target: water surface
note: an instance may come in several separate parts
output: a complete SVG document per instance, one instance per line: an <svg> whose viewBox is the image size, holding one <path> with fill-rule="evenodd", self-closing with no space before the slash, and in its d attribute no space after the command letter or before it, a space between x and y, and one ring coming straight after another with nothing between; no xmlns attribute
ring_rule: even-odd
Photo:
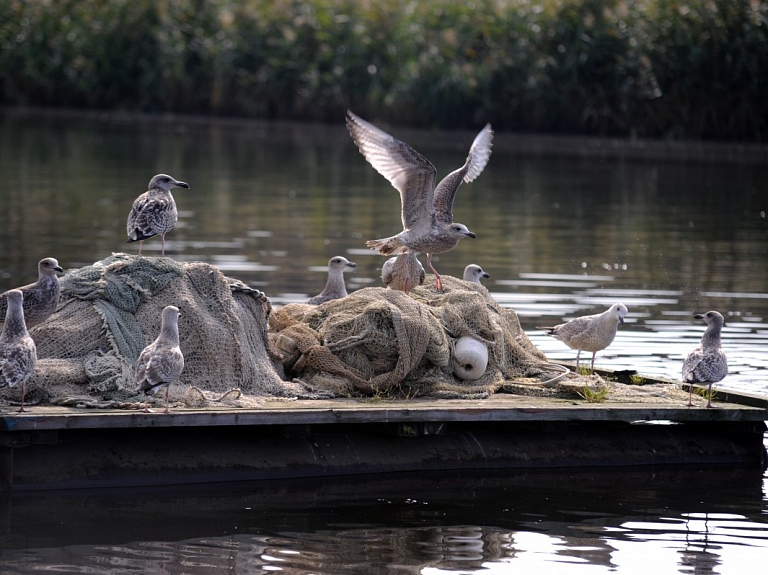
<svg viewBox="0 0 768 575"><path fill-rule="evenodd" d="M113 490L15 494L11 511L13 534L5 538L0 564L4 573L54 572L183 574L274 573L330 575L392 573L414 574L621 573L704 573L737 574L759 572L768 550L765 486L757 470L711 468L692 470L657 470L509 472L410 474L179 487L148 490Z"/></svg>
<svg viewBox="0 0 768 575"><path fill-rule="evenodd" d="M740 574L763 571L768 551L768 480L760 469L707 469L449 473L124 490L17 493L0 501L0 570L4 573L243 573L338 574L701 573ZM722 386L768 394L768 257L768 175L764 163L734 147L655 148L643 156L643 146L563 138L541 147L541 139L498 133L490 163L477 181L460 189L453 216L479 235L433 260L441 273L460 276L467 263L477 263L492 275L485 284L499 302L516 310L532 340L553 359L574 359L574 352L534 329L624 302L631 312L613 344L598 356L597 364L678 378L683 357L697 344L703 330L692 314L716 308L726 316L724 343L731 371ZM400 231L398 193L362 159L340 122L332 126L100 115L57 115L35 112L0 114L0 243L0 290L35 280L37 260L54 255L66 269L88 265L118 251L137 252L137 244L125 245L125 221L132 202L154 174L163 172L190 183L193 188L174 192L181 212L180 225L167 236L170 256L181 260L203 260L265 292L275 305L305 300L323 289L327 259L342 254L359 265L347 278L350 290L377 284L383 259L365 248L365 241ZM419 132L394 128L390 130L429 157L441 176L462 164L474 134ZM144 245L146 254L159 254L159 240Z"/></svg>
<svg viewBox="0 0 768 575"><path fill-rule="evenodd" d="M697 343L705 327L691 316L714 308L725 315L724 346L731 370L721 386L768 393L768 265L768 171L768 149L717 145L659 148L660 144L570 139L546 139L497 133L492 156L482 176L459 190L453 216L479 235L433 260L439 272L460 277L466 264L477 263L492 275L485 283L498 302L515 309L534 343L553 359L575 359L575 352L533 328L600 311L621 300L631 312L613 344L598 356L597 365L679 378L682 360ZM312 125L156 117L6 112L0 119L0 212L6 216L0 231L0 290L34 280L39 258L56 256L65 268L88 265L117 251L137 252L138 244L125 244L125 222L132 202L155 173L168 173L191 184L191 190L174 191L182 218L168 237L169 254L180 260L203 260L265 292L275 305L306 300L324 287L328 258L343 254L359 266L346 276L349 290L380 284L380 269L384 259L365 247L365 240L390 235L401 229L398 194L361 156L342 125ZM412 144L435 164L439 178L462 164L475 134L423 132L390 127L391 132ZM160 240L145 241L145 254L159 254Z"/></svg>

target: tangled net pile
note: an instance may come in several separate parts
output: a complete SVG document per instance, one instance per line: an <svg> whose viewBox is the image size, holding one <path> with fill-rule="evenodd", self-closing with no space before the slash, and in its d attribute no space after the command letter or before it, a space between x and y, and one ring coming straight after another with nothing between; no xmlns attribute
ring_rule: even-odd
<svg viewBox="0 0 768 575"><path fill-rule="evenodd" d="M268 396L293 395L284 383L282 365L267 350L268 315L271 309L269 301L263 294L223 275L213 266L200 262L180 263L166 257L139 257L126 254L116 254L92 265L69 271L62 279L61 301L55 315L31 331L38 353L38 368L28 383L29 396L40 401L86 396L101 400L139 400L134 370L136 361L143 347L155 339L159 333L162 309L169 304L180 308L180 344L185 356L185 366L180 383L220 394L237 386L246 394Z"/></svg>
<svg viewBox="0 0 768 575"><path fill-rule="evenodd" d="M272 313L269 320L271 345L281 354L286 371L311 392L330 396L400 394L411 397L428 395L434 397L485 397L511 382L533 378L539 383L560 373L530 341L521 327L515 312L497 305L484 286L445 276L443 280L445 292L439 293L430 279L408 293L380 288L363 288L344 298L315 307L302 304L290 304ZM462 381L454 376L451 359L454 341L463 336L469 336L486 345L489 351L488 367L480 378L473 381Z"/></svg>
<svg viewBox="0 0 768 575"><path fill-rule="evenodd" d="M211 399L240 407L257 407L262 398L286 397L311 399L358 396L484 398L500 390L525 395L573 396L582 394L585 387L605 387L606 383L596 374L586 378L551 364L526 336L514 311L498 305L483 286L447 276L443 278L444 292L438 292L430 279L409 293L381 288L363 288L346 297L317 306L290 304L274 312L266 295L224 275L217 268L202 262L180 263L168 258L116 254L95 264L70 271L62 278L61 302L53 316L30 331L38 349L38 367L26 386L30 403L46 402L87 407L133 407L144 400L135 382L135 363L143 347L158 337L163 307L173 304L181 309L179 332L186 365L179 381L186 406L205 407ZM459 355L456 342L467 338L488 353L487 367L476 379L458 378L452 360ZM612 383L611 395L615 400L652 401L680 399L669 395L669 386L640 394L623 392ZM5 398L19 400L19 388L2 390Z"/></svg>

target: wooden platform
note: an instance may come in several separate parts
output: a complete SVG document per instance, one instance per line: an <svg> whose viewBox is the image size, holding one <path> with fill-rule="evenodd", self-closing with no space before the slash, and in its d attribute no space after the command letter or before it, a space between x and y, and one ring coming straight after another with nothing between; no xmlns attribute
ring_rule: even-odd
<svg viewBox="0 0 768 575"><path fill-rule="evenodd" d="M174 408L170 414L160 412L146 413L136 410L97 410L35 405L22 415L14 412L0 414L0 431L10 432L52 430L186 427L299 425L446 422L581 422L614 421L631 423L655 420L664 420L680 423L707 422L768 421L768 401L765 407L720 402L712 409L679 405L625 403L589 403L585 401L497 394L488 399L476 400L419 399L403 400L379 399L281 400L266 400L258 410L247 410L221 407L217 408L193 409Z"/></svg>
<svg viewBox="0 0 768 575"><path fill-rule="evenodd" d="M258 409L173 409L172 414L34 406L25 414L0 413L0 478L2 489L46 489L285 478L426 470L641 465L730 465L766 467L766 454L763 442L768 406L717 402L715 409L663 404L601 404L575 400L497 394L485 400L384 399L268 400Z"/></svg>

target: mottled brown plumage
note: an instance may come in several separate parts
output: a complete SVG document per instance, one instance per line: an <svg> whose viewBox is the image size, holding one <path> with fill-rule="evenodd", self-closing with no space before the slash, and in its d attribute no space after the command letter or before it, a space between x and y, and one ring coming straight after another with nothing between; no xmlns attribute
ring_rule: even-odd
<svg viewBox="0 0 768 575"><path fill-rule="evenodd" d="M38 264L38 280L34 283L17 288L23 295L23 306L26 328L31 328L44 322L55 312L58 305L60 293L60 284L56 273L65 271L59 265L55 258L48 257L41 260ZM7 299L8 292L0 294L0 323L5 321L8 304Z"/></svg>
<svg viewBox="0 0 768 575"><path fill-rule="evenodd" d="M164 255L165 242L164 235L174 228L177 222L178 214L175 201L170 191L173 187L190 188L188 184L177 180L165 174L158 174L150 180L147 191L134 200L127 222L127 230L128 238L127 243L139 241L139 255L141 255L143 241L156 235L161 235L162 249L162 255Z"/></svg>
<svg viewBox="0 0 768 575"><path fill-rule="evenodd" d="M428 266L435 275L437 289L443 291L440 276L431 263L431 255L450 251L465 237L476 238L475 234L464 225L453 221L452 208L456 194L462 182L472 182L481 174L490 158L493 134L490 124L486 125L475 138L465 163L462 167L449 174L435 187L436 169L427 159L410 146L348 111L347 116L347 127L355 143L366 160L399 191L401 198L401 215L403 231L392 237L367 241L366 245L384 255L390 255L411 252L426 252Z"/></svg>
<svg viewBox="0 0 768 575"><path fill-rule="evenodd" d="M174 306L166 306L162 312L161 328L158 337L141 352L136 365L136 381L140 391L143 391L145 395L155 395L160 389L165 388L165 413L169 413L168 402L169 387L182 373L184 366L184 358L179 346L179 334L178 327L179 309ZM144 411L150 411L145 403Z"/></svg>
<svg viewBox="0 0 768 575"><path fill-rule="evenodd" d="M721 381L727 374L728 369L726 356L721 347L721 333L724 322L723 316L718 311L710 311L705 314L696 314L693 318L702 320L708 325L702 337L700 345L690 352L684 361L682 369L682 382L690 383L689 392L689 407L693 406L692 399L693 383L699 383L708 384L708 397L707 408L711 408L711 394L712 384Z"/></svg>
<svg viewBox="0 0 768 575"><path fill-rule="evenodd" d="M29 335L24 321L23 304L23 293L19 290L12 290L6 292L7 308L6 320L0 335L0 387L21 385L21 406L18 412L24 412L24 400L26 392L26 383L35 370L37 359L35 343Z"/></svg>
<svg viewBox="0 0 768 575"><path fill-rule="evenodd" d="M621 303L616 303L603 313L575 318L565 323L550 327L536 327L536 329L547 330L547 334L561 341L573 349L578 350L576 361L576 367L578 371L581 350L592 352L591 369L594 370L594 362L596 353L606 348L613 342L619 325L624 323L624 318L628 312L627 308Z"/></svg>
<svg viewBox="0 0 768 575"><path fill-rule="evenodd" d="M321 293L311 298L308 303L314 305L318 305L336 299L344 298L348 295L345 285L343 274L346 269L351 268L355 268L356 264L341 256L335 256L328 261L328 276L326 284Z"/></svg>
<svg viewBox="0 0 768 575"><path fill-rule="evenodd" d="M425 270L415 254L410 252L390 258L383 264L381 277L384 284L391 289L407 292L411 289L423 283L425 278Z"/></svg>

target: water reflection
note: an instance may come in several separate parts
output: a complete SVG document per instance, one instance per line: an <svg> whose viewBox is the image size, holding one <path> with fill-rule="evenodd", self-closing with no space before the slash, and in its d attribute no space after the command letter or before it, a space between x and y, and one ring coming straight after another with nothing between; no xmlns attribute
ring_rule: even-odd
<svg viewBox="0 0 768 575"><path fill-rule="evenodd" d="M190 486L155 489L16 493L6 505L0 564L4 573L54 572L191 574L280 572L325 574L402 573L515 573L532 571L554 573L630 571L738 573L768 551L768 507L759 470L706 469L702 470L633 470L586 472L556 471L512 474L499 472L426 474Z"/></svg>
<svg viewBox="0 0 768 575"><path fill-rule="evenodd" d="M768 177L763 163L719 162L715 153L705 161L613 154L605 157L579 150L577 139L568 153L546 155L526 137L501 133L495 136L493 156L482 176L459 191L453 215L480 235L434 260L440 272L460 277L466 264L475 262L492 275L485 284L497 300L515 309L536 345L554 359L574 359L572 351L533 328L582 314L599 312L621 299L631 312L612 346L597 356L597 365L679 378L682 360L704 331L692 314L716 308L726 316L724 343L731 373L719 386L768 393L765 371L768 362L768 232L765 201ZM0 115L0 212L6 216L0 231L0 290L34 280L37 260L51 254L68 268L91 264L113 252L135 249L125 243L125 220L131 204L154 173L165 172L191 183L192 189L176 193L182 220L167 237L169 253L178 260L204 260L266 293L275 305L308 299L325 285L326 263L333 255L344 255L359 265L347 278L348 290L380 284L380 267L386 259L365 248L365 240L400 229L398 193L363 160L340 121L333 126L137 116L75 115L70 116L7 112ZM463 162L474 132L445 134L391 129L433 160L440 174ZM159 255L160 241L148 240L143 250Z"/></svg>

